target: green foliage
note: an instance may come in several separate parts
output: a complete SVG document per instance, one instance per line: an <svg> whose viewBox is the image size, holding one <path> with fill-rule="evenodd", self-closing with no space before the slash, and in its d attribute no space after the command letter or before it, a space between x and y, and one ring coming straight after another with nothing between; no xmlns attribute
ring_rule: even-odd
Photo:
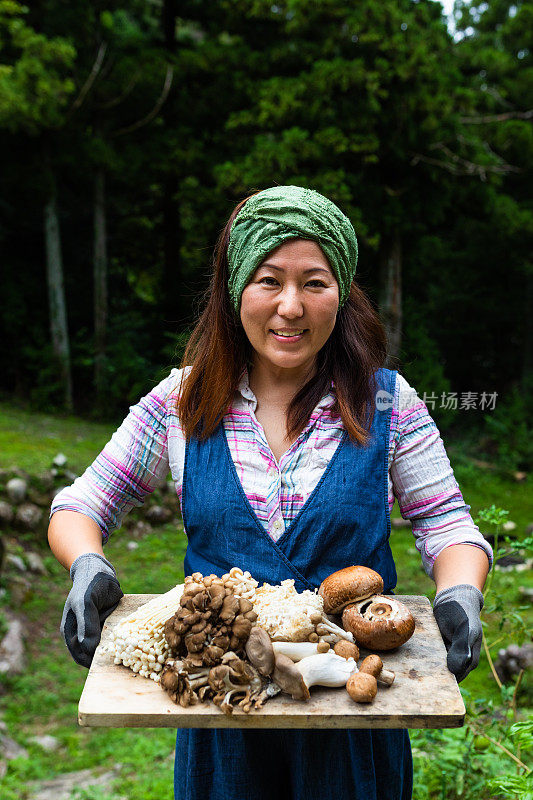
<svg viewBox="0 0 533 800"><path fill-rule="evenodd" d="M13 0L0 0L0 58L0 125L15 133L21 129L35 135L43 129L57 127L62 121L62 114L75 87L74 82L69 72L76 56L76 49L68 39L60 37L48 38L27 25L24 18L30 9Z"/></svg>
<svg viewBox="0 0 533 800"><path fill-rule="evenodd" d="M533 426L530 403L533 386L533 382L529 380L529 385L515 385L503 400L497 403L494 412L486 416L485 424L496 449L500 463L509 470L530 470L533 466Z"/></svg>
<svg viewBox="0 0 533 800"><path fill-rule="evenodd" d="M125 408L148 375L156 374L192 326L208 276L212 246L235 201L254 189L284 181L315 187L337 201L352 218L361 245L358 278L373 299L380 297L380 270L389 237L399 232L402 250L403 341L399 368L420 392L498 391L496 414L477 416L431 408L440 426L453 426L467 436L487 425L489 448L511 469L528 469L532 459L524 396L511 389L531 354L531 235L533 220L529 196L533 137L527 111L531 106L531 54L527 38L532 2L459 3L456 11L457 37L450 36L440 5L429 0L412 3L291 0L273 5L269 0L187 3L177 13L175 4L133 2L29 4L0 0L0 156L4 185L0 241L6 266L0 317L4 346L0 356L1 386L38 407L57 408L61 395L58 372L50 355L41 203L53 171L57 185L76 408L84 413L95 406L92 265L94 170L105 170L110 327L105 358L108 414ZM165 96L163 89L169 65L173 69L172 86Z"/></svg>
<svg viewBox="0 0 533 800"><path fill-rule="evenodd" d="M460 730L416 731L412 736L415 775L414 800L434 800L445 797L451 800L490 800L494 797L511 797L517 800L532 800L531 768L527 765L528 753L533 748L533 715L527 707L521 710L519 706L522 672L511 686L500 685L499 697L488 693L488 683L484 682L480 691L462 690L467 712L464 728ZM495 564L508 550L498 548L498 535L510 512L493 505L478 512L476 522L491 526L495 530L494 563L484 592L485 604L483 611L484 641L485 655L489 660L492 636L497 644L503 640L520 643L531 626L530 607L510 607L509 597L494 590ZM522 547L531 547L532 539L521 542ZM492 658L487 663L493 671ZM477 671L483 668L483 660Z"/></svg>

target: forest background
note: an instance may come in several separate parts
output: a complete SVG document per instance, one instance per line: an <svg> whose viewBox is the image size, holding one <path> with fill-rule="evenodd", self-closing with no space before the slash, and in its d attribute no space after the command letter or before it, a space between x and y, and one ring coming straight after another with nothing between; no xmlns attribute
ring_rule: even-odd
<svg viewBox="0 0 533 800"><path fill-rule="evenodd" d="M532 3L501 0L456 3L454 17L446 19L441 4L427 0L344 3L333 0L296 0L275 4L259 0L84 2L45 0L25 7L12 0L0 0L0 149L2 278L0 392L40 410L72 411L98 419L121 420L127 407L178 363L208 281L213 245L235 202L254 190L277 183L296 183L316 189L336 201L353 221L361 247L357 278L380 311L389 336L389 365L400 369L447 431L469 432L476 447L504 458L511 469L525 469L531 457L527 404L532 389L533 347L531 246L533 223L531 196L533 82L530 43Z"/></svg>
<svg viewBox="0 0 533 800"><path fill-rule="evenodd" d="M532 53L533 1L456 2L451 17L434 0L277 0L133 0L123 1L37 0L26 6L12 0L0 1L0 505L11 519L0 523L0 638L19 621L26 632L26 672L0 676L0 794L10 800L58 796L58 779L72 781L62 796L85 800L140 800L171 795L173 732L76 728L76 709L86 672L68 658L57 627L70 580L46 548L46 520L50 495L89 465L128 410L179 362L208 284L213 246L235 203L254 190L289 182L316 189L337 202L353 222L361 248L357 277L381 315L389 340L388 366L399 369L427 404L442 433L459 484L481 530L492 537L498 563L514 562L489 576L484 613L484 644L480 665L461 686L468 712L464 729L412 732L416 800L491 800L497 796L533 800L529 759L533 746L531 664L512 655L530 640L533 578L521 571L533 546L531 502L533 355ZM126 593L163 592L179 580L186 539L173 496L156 491L142 514L168 503L167 521L149 532L140 511L134 511L107 547ZM421 570L418 552L395 507L391 540L402 593L432 595L434 585ZM41 502L40 522L28 530L20 517L24 502L11 508L7 486L13 476L27 482L30 500Z"/></svg>

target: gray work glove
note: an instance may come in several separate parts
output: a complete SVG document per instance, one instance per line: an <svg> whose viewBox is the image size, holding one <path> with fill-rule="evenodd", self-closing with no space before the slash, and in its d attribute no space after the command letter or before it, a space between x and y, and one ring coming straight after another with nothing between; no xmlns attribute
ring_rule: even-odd
<svg viewBox="0 0 533 800"><path fill-rule="evenodd" d="M77 663L90 668L94 654L99 643L104 622L117 606L123 594L113 566L102 555L95 553L87 553L79 556L71 565L70 574L73 584L65 604L60 629L70 653Z"/></svg>
<svg viewBox="0 0 533 800"><path fill-rule="evenodd" d="M482 630L480 614L484 602L482 592L471 584L460 584L445 589L437 593L434 601L433 612L447 650L447 667L456 677L458 682L462 681L478 664L482 640Z"/></svg>

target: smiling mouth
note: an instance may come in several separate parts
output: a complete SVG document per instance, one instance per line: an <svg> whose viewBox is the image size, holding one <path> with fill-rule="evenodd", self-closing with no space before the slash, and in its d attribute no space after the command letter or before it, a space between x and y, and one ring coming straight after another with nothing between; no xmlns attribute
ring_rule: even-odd
<svg viewBox="0 0 533 800"><path fill-rule="evenodd" d="M299 329L291 331L278 331L270 328L270 332L279 337L284 338L293 338L301 336L305 331L305 329Z"/></svg>

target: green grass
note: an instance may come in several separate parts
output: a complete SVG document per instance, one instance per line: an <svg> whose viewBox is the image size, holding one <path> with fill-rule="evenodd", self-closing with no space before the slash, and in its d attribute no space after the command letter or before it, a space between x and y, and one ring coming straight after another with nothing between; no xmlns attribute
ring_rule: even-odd
<svg viewBox="0 0 533 800"><path fill-rule="evenodd" d="M49 575L37 577L21 608L30 630L28 671L19 678L1 681L0 707L10 735L29 750L30 758L10 761L7 774L0 782L1 800L25 800L31 796L29 781L50 778L60 773L89 768L109 769L116 764L123 765L112 791L88 790L79 797L88 800L120 800L164 800L172 798L172 757L175 732L165 729L112 729L80 728L77 723L77 706L87 671L72 661L58 632L63 605L71 584L67 573L46 550L43 542L36 545L43 552ZM31 414L5 406L0 407L0 466L18 465L36 473L46 468L59 449L67 455L72 468L79 472L90 462L115 429L111 426L98 425L78 420ZM128 533L119 530L107 544L106 554L116 567L125 593L163 592L183 579L183 560L186 544L183 529L166 525L140 541L137 551L127 551ZM415 764L420 780L415 799L455 797L442 788L469 779L469 769L480 771L489 754L475 754L467 765L464 757L469 733L465 730L414 734ZM509 510L521 531L532 519L529 487L479 470L461 456L457 468L460 485L474 512L493 503ZM394 530L391 541L398 574L397 593L434 595L434 584L423 572L410 530ZM479 667L462 684L466 696L483 698L497 708L502 699L483 655ZM533 585L532 576L496 573L493 594L506 599L510 612L520 607L519 585ZM499 647L513 642L506 622L500 631L496 618L487 620L487 636L495 656ZM428 789L436 773L426 776L426 769L442 750L447 766L448 784L440 782L438 790ZM59 751L49 754L28 742L30 736L45 733L53 734L61 743ZM498 751L490 752L492 769L498 769ZM519 699L523 706L530 701L525 688Z"/></svg>
<svg viewBox="0 0 533 800"><path fill-rule="evenodd" d="M33 474L38 474L49 468L53 459L58 452L62 452L67 456L69 468L79 474L84 470L109 439L117 426L90 422L74 416L63 417L40 413L30 412L0 402L0 469L16 466Z"/></svg>

